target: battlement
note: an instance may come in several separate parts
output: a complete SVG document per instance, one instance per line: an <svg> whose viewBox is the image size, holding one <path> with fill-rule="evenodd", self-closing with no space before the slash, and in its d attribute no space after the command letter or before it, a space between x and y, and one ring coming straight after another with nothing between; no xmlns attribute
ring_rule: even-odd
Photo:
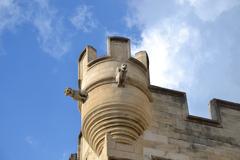
<svg viewBox="0 0 240 160"><path fill-rule="evenodd" d="M146 51L140 51L135 53L135 57L131 57L130 46L130 41L128 38L116 36L108 37L107 42L107 55L103 57L97 57L97 51L94 47L90 46L86 46L82 53L80 54L79 61L79 79L81 83L83 76L89 70L96 65L103 62L116 60L115 61L119 62L131 62L149 74L149 61L148 56ZM190 115L188 112L186 93L184 92L169 89L150 85L149 75L147 75L148 80L149 88L151 92L183 97L184 101L186 101L185 114L186 112L186 120L202 124L214 126L218 127L222 127L221 122L222 124L221 118L222 120L219 110L220 107L224 107L228 109L233 109L239 111L240 109L240 104L223 100L217 99L212 99L209 103L209 107L211 115L211 119ZM150 95L147 93L150 100L152 100ZM111 77L114 79L114 76Z"/></svg>
<svg viewBox="0 0 240 160"><path fill-rule="evenodd" d="M152 157L165 158L172 160L175 157L181 157L184 159L189 159L193 160L203 156L206 159L229 159L229 157L236 160L240 157L239 153L240 147L240 139L239 135L240 131L240 104L218 99L213 99L209 102L209 106L211 115L211 119L190 115L188 111L187 97L185 92L177 91L165 88L150 85L149 88L153 96L152 109L153 114L151 127L146 131L144 136L145 144L152 144L150 145L145 145L144 155L148 155ZM178 148L182 151L174 150L175 149L170 150L168 149L174 146ZM161 148L156 149L156 148L151 146L161 146ZM159 152L160 149L163 152Z"/></svg>
<svg viewBox="0 0 240 160"><path fill-rule="evenodd" d="M190 115L188 109L187 97L185 92L178 91L151 85L149 78L149 59L146 51L137 52L134 57L131 57L130 39L116 36L107 38L107 55L103 57L97 57L96 49L91 46L87 46L80 55L78 64L79 94L75 95L76 91L67 90L67 94L71 94L73 98L77 99L82 102L78 104L81 113L82 131L81 141L78 155L79 159L101 160L118 159L136 160L163 159L173 160L218 159L227 159L238 160L240 156L240 139L239 135L240 131L240 104L218 99L212 99L209 104L211 116L211 119Z"/></svg>
<svg viewBox="0 0 240 160"><path fill-rule="evenodd" d="M160 87L151 85L149 87L150 91L156 94L165 95L167 95L171 97L177 97L182 100L179 102L183 103L184 107L182 107L182 112L184 116L183 118L188 121L205 125L206 125L223 128L222 127L222 121L226 121L222 119L225 118L227 118L226 115L224 116L221 115L221 110L229 110L229 113L231 110L235 110L231 112L239 112L237 116L239 116L240 119L240 104L224 100L213 98L209 103L209 108L211 115L211 119L206 118L193 115L190 115L188 109L186 93L184 92L174 90ZM232 117L227 117L230 118Z"/></svg>
<svg viewBox="0 0 240 160"><path fill-rule="evenodd" d="M149 67L149 62L148 57L146 51L141 51L136 53L134 58L132 57L131 56L130 41L128 38L122 37L112 36L114 37L108 37L107 42L107 55L103 57L97 58L97 54L95 48L89 45L85 47L85 48L80 55L79 60L79 80L83 79L83 77L90 68L96 64L106 61L112 61L112 60L120 62L125 62L129 61L136 64L140 68L145 71L148 71Z"/></svg>

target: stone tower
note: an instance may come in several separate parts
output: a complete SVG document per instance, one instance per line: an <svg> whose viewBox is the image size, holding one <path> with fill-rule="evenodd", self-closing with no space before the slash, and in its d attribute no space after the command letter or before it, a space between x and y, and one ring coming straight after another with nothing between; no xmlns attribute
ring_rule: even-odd
<svg viewBox="0 0 240 160"><path fill-rule="evenodd" d="M68 87L65 91L65 94L78 101L81 114L82 129L79 138L78 150L77 154L72 154L70 160L240 160L240 104L230 102L217 99L210 100L210 106L212 119L208 119L187 114L188 110L186 96L184 92L177 91L150 85L149 76L149 63L147 54L144 50L136 53L134 59L130 53L130 40L122 37L109 37L107 43L107 56L99 58L97 58L95 49L91 46L87 46L80 56L78 64L78 72L79 90L74 90Z"/></svg>

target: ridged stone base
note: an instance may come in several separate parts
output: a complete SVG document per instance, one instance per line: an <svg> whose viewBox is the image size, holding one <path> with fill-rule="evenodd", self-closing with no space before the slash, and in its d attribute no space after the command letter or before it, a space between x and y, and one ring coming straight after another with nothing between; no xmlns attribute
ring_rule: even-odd
<svg viewBox="0 0 240 160"><path fill-rule="evenodd" d="M96 152L99 156L103 148L104 140L105 133L109 133L115 141L119 143L132 144L144 131L147 127L149 122L149 117L148 113L143 106L139 106L128 104L121 104L110 104L98 106L92 110L84 117L83 121L83 125L82 132L83 130L83 135L86 139Z"/></svg>

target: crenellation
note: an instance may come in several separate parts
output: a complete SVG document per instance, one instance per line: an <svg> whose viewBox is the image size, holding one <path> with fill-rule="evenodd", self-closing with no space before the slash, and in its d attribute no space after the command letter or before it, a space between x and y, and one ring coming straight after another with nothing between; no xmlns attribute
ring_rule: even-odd
<svg viewBox="0 0 240 160"><path fill-rule="evenodd" d="M220 124L221 123L220 108L218 104L217 105L217 100L216 99L212 99L209 103L209 108L211 115L212 120L213 120Z"/></svg>
<svg viewBox="0 0 240 160"><path fill-rule="evenodd" d="M88 68L89 67L87 67L89 63L97 58L96 49L93 47L89 45L85 47L85 48L80 55L78 62L79 62L78 69L79 73L78 71L78 79L81 81L86 73Z"/></svg>
<svg viewBox="0 0 240 160"><path fill-rule="evenodd" d="M96 54L97 50L92 46L91 45L87 45L82 52L79 57L78 62L82 61L85 55L87 55L88 58L87 59L88 62L93 61L95 58L96 60Z"/></svg>
<svg viewBox="0 0 240 160"><path fill-rule="evenodd" d="M136 53L135 52L135 57L134 58L141 62L143 63L141 64L145 64L144 65L148 70L149 68L149 60L148 55L146 51L140 51Z"/></svg>
<svg viewBox="0 0 240 160"><path fill-rule="evenodd" d="M222 128L222 127L219 121L212 119L201 117L192 115L188 115L186 118L187 121L189 121L197 123L204 125L206 125L218 127Z"/></svg>
<svg viewBox="0 0 240 160"><path fill-rule="evenodd" d="M78 93L85 93L86 97L80 106L82 128L81 130L82 134L79 138L79 143L78 154L71 157L80 160L182 160L240 160L240 104L218 99L213 99L209 103L211 118L206 118L193 115L190 115L188 109L187 96L185 92L178 91L156 86L150 84L149 75L149 59L146 51L136 52L135 57L131 57L130 48L130 41L128 38L116 37L108 37L107 44L107 56L101 57L96 57L96 49L90 46L86 46L79 59L79 90L74 92L73 97L80 100ZM126 71L125 74L119 74L121 66L125 66Z"/></svg>
<svg viewBox="0 0 240 160"><path fill-rule="evenodd" d="M150 84L149 88L151 91L152 92L161 94L166 95L171 95L177 97L185 97L186 95L186 93L184 92L179 91L171 89L169 89L157 86L151 85Z"/></svg>
<svg viewBox="0 0 240 160"><path fill-rule="evenodd" d="M189 115L188 110L186 95L184 92L177 91L151 85L149 88L154 93L153 96L155 100L158 100L162 102L160 103L155 103L160 107L156 107L156 109L164 112L168 111L172 113L172 115L174 111L174 114L180 113L185 117L182 117L188 121L189 121L205 125L208 125L217 127L221 127L222 117L220 110L222 110L226 109L228 111L225 113L230 113L230 110L235 110L234 112L236 116L235 117L235 121L239 119L240 117L239 113L240 109L240 105L236 103L226 101L222 100L216 99L211 100L209 104L211 115L211 119L197 116L193 115ZM229 117L234 118L234 114ZM173 112L170 111L172 108ZM175 98L178 97L180 98ZM155 104L154 102L153 105ZM181 111L183 112L178 112Z"/></svg>
<svg viewBox="0 0 240 160"><path fill-rule="evenodd" d="M114 58L115 59L119 61L126 61L131 57L130 48L130 40L128 38L122 37L114 36L112 37L108 37L107 44L107 55Z"/></svg>
<svg viewBox="0 0 240 160"><path fill-rule="evenodd" d="M190 159L199 159L212 157L217 156L211 151L219 149L217 148L226 148L234 146L234 150L240 150L240 140L239 133L240 125L239 121L240 115L239 111L238 104L222 100L214 99L210 102L211 113L213 118L211 119L196 116L192 115L189 115L188 110L186 95L184 92L181 92L163 88L154 86L150 86L153 96L152 110L153 114L153 121L149 131L156 134L156 128L159 128L157 134L164 136L168 136L169 142L175 145L180 141L185 144L185 146L190 146L189 149L185 149L184 154L189 156ZM153 142L146 137L146 144L152 144L153 149L157 145L157 141ZM165 151L165 149L173 151L175 149L171 149L166 145L161 145L163 148L159 150ZM225 157L229 157L230 153L225 152L216 158ZM235 151L229 150L235 153L233 160L240 156L240 154ZM159 157L167 158L171 158L166 155ZM184 150L184 146L179 146L181 150Z"/></svg>

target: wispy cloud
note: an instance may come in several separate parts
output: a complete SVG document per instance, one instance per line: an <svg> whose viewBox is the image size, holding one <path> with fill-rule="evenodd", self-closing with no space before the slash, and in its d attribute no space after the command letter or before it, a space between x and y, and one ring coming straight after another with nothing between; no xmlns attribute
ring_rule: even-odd
<svg viewBox="0 0 240 160"><path fill-rule="evenodd" d="M4 31L14 29L14 27L22 22L22 18L21 9L18 4L18 3L12 0L1 0L0 3L0 34Z"/></svg>
<svg viewBox="0 0 240 160"><path fill-rule="evenodd" d="M85 5L80 5L82 6L78 6L78 7L75 11L73 17L70 18L70 20L74 27L79 30L85 32L89 32L97 26L96 20L94 19L93 14L91 10L92 7Z"/></svg>
<svg viewBox="0 0 240 160"><path fill-rule="evenodd" d="M66 29L64 25L64 19L59 13L57 9L49 5L48 0L21 1L21 3L13 0L0 0L0 38L4 31L9 30L14 30L19 25L25 24L26 25L30 25L36 28L37 32L37 39L40 45L40 48L51 56L55 58L59 58L68 52L69 48L70 48L70 44L69 40L67 36L68 35ZM0 51L5 49L1 48Z"/></svg>
<svg viewBox="0 0 240 160"><path fill-rule="evenodd" d="M193 6L194 11L197 16L204 21L213 21L219 16L225 12L232 9L232 8L237 6L240 5L240 1L238 0L210 0L212 1L206 0L178 0L178 2L182 5L184 5L189 4L192 8Z"/></svg>
<svg viewBox="0 0 240 160"><path fill-rule="evenodd" d="M64 26L63 17L61 17L56 9L50 6L49 5L47 1L36 1L33 5L32 15L30 21L36 28L38 32L38 36L37 38L43 51L56 58L60 58L61 57L68 52L70 45L70 43L67 36L68 35Z"/></svg>
<svg viewBox="0 0 240 160"><path fill-rule="evenodd" d="M0 3L0 55L5 55L6 53L3 46L2 47L1 41L1 37L4 32L8 30L9 31L14 30L16 26L21 24L23 20L23 15L20 13L22 12L20 7L18 3L12 0L1 0Z"/></svg>

